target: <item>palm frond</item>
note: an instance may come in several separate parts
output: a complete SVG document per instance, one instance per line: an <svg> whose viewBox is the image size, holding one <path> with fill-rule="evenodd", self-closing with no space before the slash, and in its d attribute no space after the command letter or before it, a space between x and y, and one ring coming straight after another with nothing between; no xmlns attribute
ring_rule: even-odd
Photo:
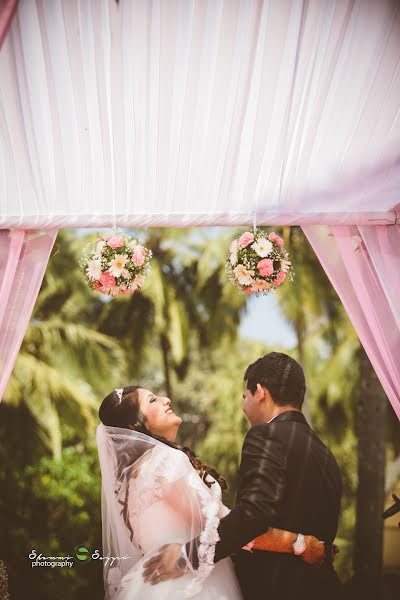
<svg viewBox="0 0 400 600"><path fill-rule="evenodd" d="M91 388L86 382L71 379L69 375L45 363L39 359L25 352L20 352L17 359L9 384L6 389L3 402L16 405L16 397L29 408L41 433L41 438L55 456L59 456L61 451L61 437L60 418L65 419L83 434L92 431L95 421L95 414L97 410L98 404Z"/></svg>
<svg viewBox="0 0 400 600"><path fill-rule="evenodd" d="M123 350L118 342L110 336L104 334L83 324L64 322L56 318L46 321L35 321L31 323L28 329L23 343L24 347L35 345L43 349L48 349L50 353L54 353L65 345L78 352L91 353L97 358L107 352L109 360L125 365L125 356Z"/></svg>

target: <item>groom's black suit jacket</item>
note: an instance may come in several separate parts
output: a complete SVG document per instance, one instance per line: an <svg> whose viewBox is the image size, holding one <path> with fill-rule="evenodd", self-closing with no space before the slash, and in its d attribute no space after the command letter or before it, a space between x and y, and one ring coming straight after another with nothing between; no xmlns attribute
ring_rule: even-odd
<svg viewBox="0 0 400 600"><path fill-rule="evenodd" d="M288 411L278 415L272 422L252 426L244 440L241 463L238 475L238 489L235 507L220 523L219 529L220 541L216 544L215 563L228 555L234 555L236 571L246 600L251 599L279 600L329 598L340 598L337 576L330 563L321 567L311 566L295 555L262 551L251 552L240 550L244 545L271 527L314 536L331 544L336 536L341 500L341 477L339 468L333 455L309 426L303 414L298 411Z"/></svg>

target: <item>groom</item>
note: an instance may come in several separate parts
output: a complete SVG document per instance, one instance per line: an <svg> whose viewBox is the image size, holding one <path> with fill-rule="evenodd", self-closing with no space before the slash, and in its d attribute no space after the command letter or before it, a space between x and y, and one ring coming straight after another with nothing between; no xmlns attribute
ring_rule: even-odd
<svg viewBox="0 0 400 600"><path fill-rule="evenodd" d="M286 354L273 352L260 358L248 367L244 376L243 410L251 425L243 444L236 503L231 512L221 520L218 532L221 540L216 544L214 563L232 554L244 598L248 600L263 599L270 600L315 599L333 600L341 597L339 583L328 552L322 567L308 565L297 555L302 552L302 536L293 536L294 547L293 554L259 551L249 552L240 548L272 527L317 537L328 545L332 544L337 531L341 497L341 475L335 458L310 427L301 411L306 388L303 370L295 360ZM180 576L179 565L182 560L180 546L172 543L145 565L144 578L153 583ZM198 556L190 555L189 559L194 569L198 567Z"/></svg>

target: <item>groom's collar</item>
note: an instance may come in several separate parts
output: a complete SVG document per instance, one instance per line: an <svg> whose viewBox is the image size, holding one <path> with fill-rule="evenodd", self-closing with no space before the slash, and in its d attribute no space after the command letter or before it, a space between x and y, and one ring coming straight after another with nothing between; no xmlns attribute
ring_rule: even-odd
<svg viewBox="0 0 400 600"><path fill-rule="evenodd" d="M268 421L274 423L284 421L293 421L302 422L300 423L308 424L306 419L302 412L295 410L291 410L280 413L270 421Z"/></svg>

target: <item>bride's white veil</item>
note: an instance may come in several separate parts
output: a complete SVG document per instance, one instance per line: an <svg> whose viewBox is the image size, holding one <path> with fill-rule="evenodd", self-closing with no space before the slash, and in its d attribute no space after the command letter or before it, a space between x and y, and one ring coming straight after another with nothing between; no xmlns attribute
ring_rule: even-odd
<svg viewBox="0 0 400 600"><path fill-rule="evenodd" d="M102 545L104 583L107 600L112 597L112 589L132 566L141 558L142 554L135 544L124 517L124 507L121 498L127 471L135 461L135 457L129 450L132 445L129 430L105 426L101 424L97 428L96 435L102 481L101 486ZM103 557L115 557L115 561L108 559Z"/></svg>
<svg viewBox="0 0 400 600"><path fill-rule="evenodd" d="M212 570L215 545L219 538L217 531L219 524L220 490L219 485L212 485L210 489L205 485L191 464L186 454L149 436L133 430L99 424L97 428L96 435L102 480L101 491L103 570L106 600L110 600L116 595L121 579L144 555L138 541L134 528L132 516L146 509L151 503L168 495L176 505L176 509L188 523L189 537L181 542L191 541L196 548L199 559L199 568L187 587L183 596L190 597L202 589L202 583Z"/></svg>

